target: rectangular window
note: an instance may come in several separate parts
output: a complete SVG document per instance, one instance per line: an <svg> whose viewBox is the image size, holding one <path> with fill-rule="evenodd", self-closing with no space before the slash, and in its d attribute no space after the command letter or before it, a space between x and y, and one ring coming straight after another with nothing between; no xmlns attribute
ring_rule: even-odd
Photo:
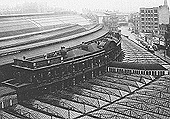
<svg viewBox="0 0 170 119"><path fill-rule="evenodd" d="M144 10L141 10L141 13L144 13Z"/></svg>
<svg viewBox="0 0 170 119"><path fill-rule="evenodd" d="M158 15L159 14L154 14L154 17L157 17Z"/></svg>
<svg viewBox="0 0 170 119"><path fill-rule="evenodd" d="M154 21L157 21L158 19L159 18L154 18Z"/></svg>
<svg viewBox="0 0 170 119"><path fill-rule="evenodd" d="M155 10L154 9L154 13L157 13L159 11Z"/></svg>

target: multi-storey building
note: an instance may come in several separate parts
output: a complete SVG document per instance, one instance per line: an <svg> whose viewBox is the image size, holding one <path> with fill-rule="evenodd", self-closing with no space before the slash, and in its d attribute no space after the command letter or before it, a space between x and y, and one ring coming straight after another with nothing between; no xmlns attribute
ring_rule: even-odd
<svg viewBox="0 0 170 119"><path fill-rule="evenodd" d="M165 0L164 3L164 5L159 6L159 27L160 33L161 35L165 35L165 33L167 29L167 24L169 24L170 22L169 23L170 19L170 15L169 8L167 2L167 0Z"/></svg>
<svg viewBox="0 0 170 119"><path fill-rule="evenodd" d="M105 26L107 26L110 30L114 31L118 31L118 16L117 18L116 14L110 14L109 16L109 14L105 17L104 17L103 21Z"/></svg>
<svg viewBox="0 0 170 119"><path fill-rule="evenodd" d="M165 0L164 3L164 5L159 6L159 12L158 10L159 14L159 24L169 24L169 8L167 2L167 0Z"/></svg>
<svg viewBox="0 0 170 119"><path fill-rule="evenodd" d="M140 22L141 22L140 26L141 32L146 32L155 33L157 34L159 30L159 18L158 11L158 7L154 7L152 8L140 8Z"/></svg>
<svg viewBox="0 0 170 119"><path fill-rule="evenodd" d="M170 24L166 25L165 41L167 42L165 42L166 44L165 43L166 47L166 53L170 58Z"/></svg>
<svg viewBox="0 0 170 119"><path fill-rule="evenodd" d="M141 32L149 32L151 33L164 35L165 34L165 30L166 30L165 24L169 24L169 8L167 2L167 0L164 0L164 5L158 6L160 7L144 8L140 8L140 28Z"/></svg>
<svg viewBox="0 0 170 119"><path fill-rule="evenodd" d="M131 14L131 18L130 19L133 24L133 27L132 28L135 32L136 33L140 32L140 14L138 12L136 13Z"/></svg>

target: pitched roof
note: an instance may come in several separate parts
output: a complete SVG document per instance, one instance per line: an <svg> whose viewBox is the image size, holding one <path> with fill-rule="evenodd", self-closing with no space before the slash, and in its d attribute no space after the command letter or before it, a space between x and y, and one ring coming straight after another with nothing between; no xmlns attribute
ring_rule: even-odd
<svg viewBox="0 0 170 119"><path fill-rule="evenodd" d="M113 62L109 65L112 67L122 68L129 69L144 70L168 70L162 66L163 65L157 64L148 64L134 63L119 62Z"/></svg>

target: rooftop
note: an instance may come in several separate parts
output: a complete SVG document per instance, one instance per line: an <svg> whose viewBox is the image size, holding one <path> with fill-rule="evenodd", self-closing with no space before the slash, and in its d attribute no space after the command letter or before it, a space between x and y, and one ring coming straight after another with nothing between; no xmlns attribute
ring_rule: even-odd
<svg viewBox="0 0 170 119"><path fill-rule="evenodd" d="M17 91L8 87L0 87L0 97L2 97L8 95L12 93L15 93Z"/></svg>
<svg viewBox="0 0 170 119"><path fill-rule="evenodd" d="M112 62L110 65L110 67L114 67L121 68L129 69L144 70L168 70L162 66L163 65L157 64L147 64L137 63L133 63L119 62Z"/></svg>

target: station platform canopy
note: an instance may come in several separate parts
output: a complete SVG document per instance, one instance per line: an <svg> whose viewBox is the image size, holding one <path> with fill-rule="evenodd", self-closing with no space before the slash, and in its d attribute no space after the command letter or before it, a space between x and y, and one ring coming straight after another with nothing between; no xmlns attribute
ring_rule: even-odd
<svg viewBox="0 0 170 119"><path fill-rule="evenodd" d="M144 70L168 70L166 68L159 64L146 64L136 63L132 63L118 62L113 62L108 66L113 67L120 68L129 69Z"/></svg>

